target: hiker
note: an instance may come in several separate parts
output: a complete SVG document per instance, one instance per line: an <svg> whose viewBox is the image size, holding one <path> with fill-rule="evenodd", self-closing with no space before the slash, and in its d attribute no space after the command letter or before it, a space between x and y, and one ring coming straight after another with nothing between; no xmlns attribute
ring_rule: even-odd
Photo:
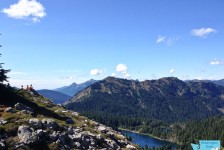
<svg viewBox="0 0 224 150"><path fill-rule="evenodd" d="M9 83L8 83L6 87L9 88L11 87Z"/></svg>
<svg viewBox="0 0 224 150"><path fill-rule="evenodd" d="M32 83L30 86L30 91L32 91L33 90Z"/></svg>
<svg viewBox="0 0 224 150"><path fill-rule="evenodd" d="M21 85L21 90L23 90L23 85Z"/></svg>
<svg viewBox="0 0 224 150"><path fill-rule="evenodd" d="M28 84L26 90L28 90L29 92L30 88Z"/></svg>

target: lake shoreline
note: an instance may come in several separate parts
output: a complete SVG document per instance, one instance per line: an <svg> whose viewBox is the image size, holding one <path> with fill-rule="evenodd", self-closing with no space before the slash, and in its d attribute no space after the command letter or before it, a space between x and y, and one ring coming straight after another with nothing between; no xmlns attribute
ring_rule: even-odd
<svg viewBox="0 0 224 150"><path fill-rule="evenodd" d="M130 142L132 142L141 146L141 147L145 147L146 145L150 148L157 148L164 147L168 146L170 149L175 150L176 150L178 145L175 143L165 140L162 139L157 137L158 138L155 138L152 136L148 134L143 134L136 131L132 131L127 129L119 128L119 131L124 135L129 136L127 137L131 137L134 139Z"/></svg>
<svg viewBox="0 0 224 150"><path fill-rule="evenodd" d="M121 130L126 131L127 131L139 134L149 136L152 138L153 138L163 141L171 143L179 145L175 142L164 139L154 136L151 134L144 133L140 133L140 132L127 129L121 128L119 128L117 129L123 131Z"/></svg>

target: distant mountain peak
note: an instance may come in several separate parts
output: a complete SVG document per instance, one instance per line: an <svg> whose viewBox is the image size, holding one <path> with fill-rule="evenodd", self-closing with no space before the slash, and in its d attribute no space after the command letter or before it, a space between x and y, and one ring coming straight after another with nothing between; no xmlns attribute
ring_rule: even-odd
<svg viewBox="0 0 224 150"><path fill-rule="evenodd" d="M80 91L91 85L96 82L97 82L97 80L91 79L83 83L78 84L76 83L72 83L71 85L55 89L53 90L56 91L66 94L66 95L73 96Z"/></svg>

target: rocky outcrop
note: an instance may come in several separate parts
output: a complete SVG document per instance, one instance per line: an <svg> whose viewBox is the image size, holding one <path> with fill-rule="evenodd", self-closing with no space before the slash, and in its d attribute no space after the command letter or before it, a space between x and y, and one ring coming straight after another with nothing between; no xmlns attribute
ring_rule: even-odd
<svg viewBox="0 0 224 150"><path fill-rule="evenodd" d="M0 148L1 150L5 150L6 148L5 143L2 141L0 141Z"/></svg>
<svg viewBox="0 0 224 150"><path fill-rule="evenodd" d="M19 103L15 104L15 109L18 110L22 111L23 113L27 113L30 114L28 113L33 114L34 113L33 109L32 109L29 107L23 104Z"/></svg>
<svg viewBox="0 0 224 150"><path fill-rule="evenodd" d="M0 118L0 125L3 125L7 123L7 121L2 118Z"/></svg>
<svg viewBox="0 0 224 150"><path fill-rule="evenodd" d="M33 118L31 119L29 119L29 124L34 128L38 129L42 128L42 123L39 119Z"/></svg>
<svg viewBox="0 0 224 150"><path fill-rule="evenodd" d="M105 138L100 134L96 135L88 131L83 131L79 129L81 128L75 128L71 127L66 129L65 127L63 132L53 130L56 128L51 128L51 126L45 126L48 128L43 128L35 129L29 126L26 126L22 125L24 126L19 126L18 130L18 134L19 141L21 144L16 146L22 148L23 144L30 145L37 143L43 142L44 139L46 141L44 142L52 143L56 143L60 145L61 145L61 149L94 149L103 148L115 150L122 148L120 147L125 147L129 149L137 149L133 146L128 144L128 142L123 140L117 140L114 138ZM38 124L41 122L37 119L30 119L29 122L31 126L38 127L42 127ZM108 127L107 130L103 130L114 134L112 130L108 130ZM48 119L44 119L47 120L46 122L50 120ZM50 122L54 122L52 119Z"/></svg>
<svg viewBox="0 0 224 150"><path fill-rule="evenodd" d="M16 112L12 107L8 107L3 111L6 112L15 113Z"/></svg>
<svg viewBox="0 0 224 150"><path fill-rule="evenodd" d="M54 130L58 129L59 126L58 125L55 120L51 119L43 119L42 122L44 128L47 129L47 128L54 129Z"/></svg>
<svg viewBox="0 0 224 150"><path fill-rule="evenodd" d="M5 111L0 111L1 115L0 122L0 149L22 149L26 150L31 149L41 149L64 150L76 149L91 150L101 149L110 150L115 150L125 148L130 142L118 132L102 124L100 124L83 116L81 116L76 112L71 111L64 108L60 106L55 105L50 101L41 96L35 95L27 91L20 90L21 94L20 96L29 96L24 99L19 101L20 103L15 104L14 107L8 107L12 105L0 106L0 110L4 110ZM37 103L34 105L27 105L32 103Z"/></svg>
<svg viewBox="0 0 224 150"><path fill-rule="evenodd" d="M17 136L18 134L18 137L21 143L27 144L31 144L39 142L38 141L38 136L36 132L35 132L33 128L31 128L28 126L19 126Z"/></svg>

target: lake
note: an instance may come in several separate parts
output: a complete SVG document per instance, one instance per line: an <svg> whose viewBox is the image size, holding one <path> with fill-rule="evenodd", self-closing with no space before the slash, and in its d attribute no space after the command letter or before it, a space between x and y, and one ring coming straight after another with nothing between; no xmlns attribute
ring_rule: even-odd
<svg viewBox="0 0 224 150"><path fill-rule="evenodd" d="M148 145L149 148L155 147L156 148L166 145L172 144L173 146L173 148L171 149L175 150L176 148L176 144L161 140L157 139L147 135L139 134L134 132L123 130L121 130L121 133L124 135L131 136L133 139L132 143L137 144L138 144L142 147L145 147L145 145Z"/></svg>

